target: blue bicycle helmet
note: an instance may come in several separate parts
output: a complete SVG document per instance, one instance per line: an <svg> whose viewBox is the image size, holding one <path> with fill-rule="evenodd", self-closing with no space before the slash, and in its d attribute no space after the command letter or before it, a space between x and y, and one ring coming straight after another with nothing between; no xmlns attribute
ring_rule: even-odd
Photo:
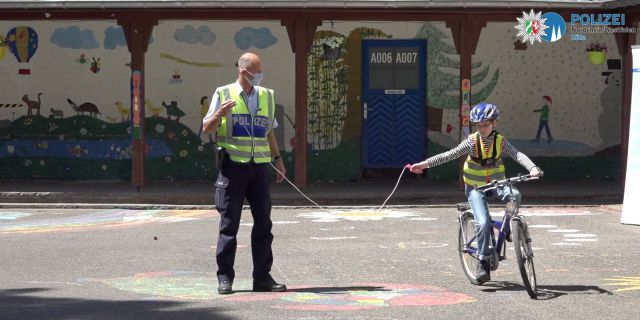
<svg viewBox="0 0 640 320"><path fill-rule="evenodd" d="M488 103L483 103L478 104L473 107L470 113L470 121L475 122L480 122L488 120L495 120L499 118L500 113L498 109L495 105Z"/></svg>

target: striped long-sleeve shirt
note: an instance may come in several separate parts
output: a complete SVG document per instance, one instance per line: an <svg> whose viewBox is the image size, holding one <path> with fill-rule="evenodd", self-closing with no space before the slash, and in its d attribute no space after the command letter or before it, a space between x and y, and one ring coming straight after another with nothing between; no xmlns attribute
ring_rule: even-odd
<svg viewBox="0 0 640 320"><path fill-rule="evenodd" d="M475 134L470 135L456 147L446 152L441 153L427 159L428 167L434 167L456 159L464 155L470 155L474 156L475 145L476 143ZM501 153L509 156L529 171L536 166L526 155L519 151L512 145L508 141L503 135L502 138L502 148ZM495 138L495 134L492 134L487 137L481 137L485 154L490 152L489 148L491 148Z"/></svg>

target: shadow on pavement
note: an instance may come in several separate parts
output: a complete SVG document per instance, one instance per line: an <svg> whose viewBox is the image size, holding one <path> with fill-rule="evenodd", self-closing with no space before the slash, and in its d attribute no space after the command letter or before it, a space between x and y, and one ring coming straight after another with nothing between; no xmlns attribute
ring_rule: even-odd
<svg viewBox="0 0 640 320"><path fill-rule="evenodd" d="M355 291L366 291L370 292L381 291L392 291L383 287L375 286L348 286L346 287L310 287L292 288L288 288L286 292L291 293L291 292L302 293L300 292L306 293L329 294L342 294L346 292ZM235 293L240 293L253 292L252 290L234 290Z"/></svg>
<svg viewBox="0 0 640 320"><path fill-rule="evenodd" d="M308 292L312 293L335 294L340 294L345 292L354 291L366 291L370 292L383 291L392 291L383 287L375 286L348 286L346 287L320 287L298 288L288 289L289 292Z"/></svg>
<svg viewBox="0 0 640 320"><path fill-rule="evenodd" d="M549 300L557 298L564 295L573 294L600 294L613 295L613 293L611 292L596 286L568 285L558 285L554 286L538 286L537 291L537 300ZM482 291L487 292L514 291L522 291L526 294L526 289L523 285L516 283L502 281L504 282L494 282L483 285L487 288L482 289Z"/></svg>
<svg viewBox="0 0 640 320"><path fill-rule="evenodd" d="M26 289L14 289L0 290L0 307L1 313L0 318L4 320L15 319L25 320L32 319L49 319L53 320L72 319L96 319L100 320L133 319L202 319L230 320L236 318L223 314L226 311L217 308L177 309L186 307L188 303L173 301L153 301L133 300L117 301L51 297L47 296L36 296L36 294L50 290L46 288L28 288Z"/></svg>
<svg viewBox="0 0 640 320"><path fill-rule="evenodd" d="M557 286L538 286L538 300L549 300L563 295L572 294L600 294L613 295L613 293L597 286L568 285L559 285Z"/></svg>

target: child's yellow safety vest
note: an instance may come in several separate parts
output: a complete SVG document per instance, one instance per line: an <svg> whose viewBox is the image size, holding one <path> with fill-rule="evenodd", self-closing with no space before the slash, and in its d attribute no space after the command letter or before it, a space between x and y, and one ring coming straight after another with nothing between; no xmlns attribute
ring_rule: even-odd
<svg viewBox="0 0 640 320"><path fill-rule="evenodd" d="M465 162L463 178L465 183L471 186L480 186L494 180L501 180L505 178L505 168L501 156L503 136L496 132L491 146L486 153L479 131L471 135L476 141L475 145L474 156L470 153Z"/></svg>

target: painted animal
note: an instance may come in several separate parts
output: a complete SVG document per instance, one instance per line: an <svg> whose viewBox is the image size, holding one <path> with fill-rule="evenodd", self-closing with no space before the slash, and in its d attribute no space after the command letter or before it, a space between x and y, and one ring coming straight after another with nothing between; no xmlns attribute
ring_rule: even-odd
<svg viewBox="0 0 640 320"><path fill-rule="evenodd" d="M109 116L106 116L107 120L108 120L112 123L116 123L118 120L118 118Z"/></svg>
<svg viewBox="0 0 640 320"><path fill-rule="evenodd" d="M37 110L37 114L39 117L40 113L41 101L41 97L42 93L38 93L37 98L38 96L38 101L33 100L29 100L29 98L27 94L26 94L22 97L22 101L27 105L28 109L27 114L29 116L33 116L32 109L36 109Z"/></svg>
<svg viewBox="0 0 640 320"><path fill-rule="evenodd" d="M122 102L120 101L118 101L114 103L117 107L117 110L118 112L121 116L121 121L123 122L127 120L128 120L129 116L130 109L124 106Z"/></svg>
<svg viewBox="0 0 640 320"><path fill-rule="evenodd" d="M80 105L79 106L70 99L67 99L67 101L71 106L72 109L77 112L78 115L84 115L85 112L90 113L88 114L92 117L97 117L97 114L101 114L98 109L96 105L90 102L85 102Z"/></svg>
<svg viewBox="0 0 640 320"><path fill-rule="evenodd" d="M152 117L158 117L160 112L162 111L162 107L160 107L154 106L149 98L148 98L146 99L145 100L145 106L148 112L152 114Z"/></svg>
<svg viewBox="0 0 640 320"><path fill-rule="evenodd" d="M177 102L175 101L171 101L171 104L167 105L164 101L162 104L165 108L167 113L167 119L171 121L171 116L175 117L176 122L179 122L180 118L185 115L185 113L177 107Z"/></svg>
<svg viewBox="0 0 640 320"><path fill-rule="evenodd" d="M64 114L62 110L58 110L51 108L50 111L51 112L49 118L50 119L62 119L64 118Z"/></svg>

